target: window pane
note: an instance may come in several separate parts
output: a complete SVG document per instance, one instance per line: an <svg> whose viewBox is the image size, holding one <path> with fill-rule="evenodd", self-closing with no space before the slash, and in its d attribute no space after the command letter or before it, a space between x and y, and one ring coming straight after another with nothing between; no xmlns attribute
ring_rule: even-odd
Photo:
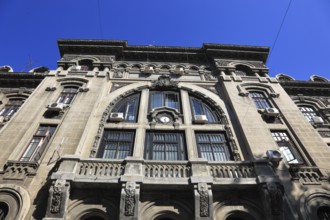
<svg viewBox="0 0 330 220"><path fill-rule="evenodd" d="M166 94L165 105L166 107L173 108L178 110L178 99L177 94Z"/></svg>
<svg viewBox="0 0 330 220"><path fill-rule="evenodd" d="M50 139L56 128L57 127L53 126L41 125L36 132L32 138L24 153L22 155L20 159L20 161L38 161L44 151L47 144Z"/></svg>
<svg viewBox="0 0 330 220"><path fill-rule="evenodd" d="M151 95L151 109L158 108L163 106L163 94L159 93L154 93L152 94Z"/></svg>
<svg viewBox="0 0 330 220"><path fill-rule="evenodd" d="M300 155L296 151L294 145L286 132L272 132L272 136L273 138L276 142L279 147L279 149L284 156L286 160L289 164L292 163L299 163L303 161L300 159Z"/></svg>
<svg viewBox="0 0 330 220"><path fill-rule="evenodd" d="M172 133L170 132L166 133L152 132L148 132L146 136L146 140L145 155L146 159L163 160L182 160L186 158L185 155L185 148L183 138L183 134L181 133Z"/></svg>
<svg viewBox="0 0 330 220"><path fill-rule="evenodd" d="M125 98L121 101L113 108L112 112L118 112L123 113L124 117L124 120L130 122L136 122L138 109L139 98L140 94L135 94L131 96Z"/></svg>
<svg viewBox="0 0 330 220"><path fill-rule="evenodd" d="M197 143L199 152L201 157L205 158L211 161L225 161L230 160L230 156L228 147L224 134L207 134L199 133L201 134L196 134Z"/></svg>
<svg viewBox="0 0 330 220"><path fill-rule="evenodd" d="M134 132L132 131L123 131L105 130L102 139L97 156L98 158L117 159L123 159L126 157L131 155L132 148L134 139Z"/></svg>
<svg viewBox="0 0 330 220"><path fill-rule="evenodd" d="M193 104L192 108L193 106L194 115L202 115L203 113L201 103L195 99L192 99L192 106Z"/></svg>
<svg viewBox="0 0 330 220"><path fill-rule="evenodd" d="M271 107L267 99L264 95L263 93L257 92L251 92L250 94L257 108L260 109L270 108Z"/></svg>

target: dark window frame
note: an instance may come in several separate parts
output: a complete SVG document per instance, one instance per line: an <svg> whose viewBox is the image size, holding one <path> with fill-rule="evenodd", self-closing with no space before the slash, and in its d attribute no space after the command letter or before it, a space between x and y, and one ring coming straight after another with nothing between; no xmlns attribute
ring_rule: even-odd
<svg viewBox="0 0 330 220"><path fill-rule="evenodd" d="M226 136L225 132L212 131L214 132L195 131L196 144L198 152L199 157L202 158L208 159L210 161L232 161L233 159L233 155L231 151L230 145ZM211 135L218 135L218 141L214 141L210 140ZM208 151L202 151L201 149L201 145L205 145L203 147L209 146L209 147ZM199 136L201 136L204 135L204 140L199 139ZM205 140L205 136L207 136L208 140ZM221 149L216 145L221 145ZM208 155L203 155L203 153L208 153ZM218 153L223 155L217 155L217 153ZM218 150L220 149L221 151Z"/></svg>
<svg viewBox="0 0 330 220"><path fill-rule="evenodd" d="M249 94L252 99L254 103L257 108L257 109L261 109L272 108L272 106L268 98L265 94L264 92L258 91L250 91Z"/></svg>
<svg viewBox="0 0 330 220"><path fill-rule="evenodd" d="M56 103L62 103L68 105L70 105L73 101L77 94L79 90L79 86L65 86L59 96L56 101Z"/></svg>
<svg viewBox="0 0 330 220"><path fill-rule="evenodd" d="M285 158L288 164L303 164L304 162L300 153L299 153L295 143L287 131L283 130L272 130L271 133L273 139L277 144L281 152Z"/></svg>
<svg viewBox="0 0 330 220"><path fill-rule="evenodd" d="M103 132L101 141L99 147L98 152L96 157L98 158L107 159L124 159L128 156L132 156L134 146L135 136L135 130L127 130L109 129L105 129ZM124 139L123 135L131 135L130 140L126 139ZM119 135L118 139L112 138L115 135ZM129 147L128 153L124 154L123 152L127 152L127 149L123 149ZM113 151L115 151L114 154L116 155L113 155ZM129 146L126 145L129 144Z"/></svg>
<svg viewBox="0 0 330 220"><path fill-rule="evenodd" d="M212 110L212 108L205 102L198 98L193 96L189 96L189 99L191 108L191 112L193 119L195 115L199 115L201 114L196 114L198 113L195 107L196 107L194 103L194 102L200 106L201 112L202 113L201 115L206 115L208 120L208 123L221 124L222 122L219 115L216 110ZM211 117L208 116L210 116L207 112L208 110L211 115Z"/></svg>
<svg viewBox="0 0 330 220"><path fill-rule="evenodd" d="M57 127L56 125L40 125L22 154L19 160L22 161L39 161L47 147L47 146L55 132Z"/></svg>
<svg viewBox="0 0 330 220"><path fill-rule="evenodd" d="M168 90L164 91L150 91L149 94L149 111L151 111L155 109L166 108L164 107L176 110L179 112L181 112L181 101L180 92L178 91L173 91ZM166 100L167 100L166 96L168 95L174 95L176 96L177 108L174 108L170 106L166 105ZM156 94L162 95L162 101L161 99L162 104L160 106L154 107L155 104L154 103L153 96Z"/></svg>
<svg viewBox="0 0 330 220"><path fill-rule="evenodd" d="M144 158L147 160L167 160L178 161L187 160L187 152L185 138L185 133L182 131L169 131L165 130L163 131L157 130L159 131L147 131L145 137L145 141ZM169 140L170 134L172 137L176 136L176 140ZM163 134L163 140L154 140L160 137ZM174 145L178 145L176 151L174 151L175 147ZM161 152L164 152L162 157ZM158 153L156 156L155 152ZM158 135L158 137L154 135ZM163 147L163 149L160 148Z"/></svg>
<svg viewBox="0 0 330 220"><path fill-rule="evenodd" d="M138 121L138 117L140 104L140 98L141 94L139 93L137 93L126 97L115 105L116 106L112 109L111 113L115 112L119 112L124 113L124 122L132 122L134 123ZM134 110L133 115L129 114L127 114L129 110L130 109L127 109L128 106L127 106L130 101L136 101L135 103ZM121 112L121 108L125 107L126 104L126 113L122 111ZM132 116L135 118L132 120L130 120L129 117Z"/></svg>

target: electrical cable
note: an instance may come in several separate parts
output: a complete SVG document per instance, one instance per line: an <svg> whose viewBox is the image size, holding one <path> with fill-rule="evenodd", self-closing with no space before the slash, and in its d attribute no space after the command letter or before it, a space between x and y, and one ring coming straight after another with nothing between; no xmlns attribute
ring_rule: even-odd
<svg viewBox="0 0 330 220"><path fill-rule="evenodd" d="M269 56L267 60L267 64L269 62L271 55L275 48L278 38L283 26L285 20L287 15L292 2L292 0L290 0L290 1L288 5L285 13L280 26L275 39L270 51Z"/></svg>

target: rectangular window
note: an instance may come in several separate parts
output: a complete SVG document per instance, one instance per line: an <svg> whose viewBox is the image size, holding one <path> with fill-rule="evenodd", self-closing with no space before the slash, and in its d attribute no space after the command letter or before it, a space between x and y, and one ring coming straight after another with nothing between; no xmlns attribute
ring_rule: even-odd
<svg viewBox="0 0 330 220"><path fill-rule="evenodd" d="M186 154L184 141L184 137L183 133L165 132L147 132L146 136L145 147L145 159L152 160L186 160Z"/></svg>
<svg viewBox="0 0 330 220"><path fill-rule="evenodd" d="M300 156L296 150L294 144L288 135L287 132L283 131L274 131L276 132L272 132L272 136L278 145L280 150L284 156L286 160L289 164L292 164L303 163L303 162Z"/></svg>
<svg viewBox="0 0 330 220"><path fill-rule="evenodd" d="M56 126L50 125L40 125L38 129L34 135L28 146L22 155L20 159L20 161L38 161L43 153L56 128Z"/></svg>
<svg viewBox="0 0 330 220"><path fill-rule="evenodd" d="M230 155L228 145L224 134L220 133L196 133L196 138L199 155L199 157L205 158L209 160L210 161L226 161L230 160Z"/></svg>
<svg viewBox="0 0 330 220"><path fill-rule="evenodd" d="M78 88L76 87L66 87L61 93L59 97L56 102L58 103L69 104L70 104L77 93L78 92Z"/></svg>
<svg viewBox="0 0 330 220"><path fill-rule="evenodd" d="M155 92L151 92L150 97L150 110L156 109L157 108L166 107L178 110L178 111L180 110L179 105L179 94L175 92L163 91L159 91Z"/></svg>
<svg viewBox="0 0 330 220"><path fill-rule="evenodd" d="M109 130L105 130L102 138L97 157L99 158L110 159L123 159L128 156L132 155L133 144L134 138L134 131L123 131Z"/></svg>
<svg viewBox="0 0 330 220"><path fill-rule="evenodd" d="M260 92L251 92L250 94L255 104L258 109L262 109L271 108L271 106L268 101L264 94Z"/></svg>

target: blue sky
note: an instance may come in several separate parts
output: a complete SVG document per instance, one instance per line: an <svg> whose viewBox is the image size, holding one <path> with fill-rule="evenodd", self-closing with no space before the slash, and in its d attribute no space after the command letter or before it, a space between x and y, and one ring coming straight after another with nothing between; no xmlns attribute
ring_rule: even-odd
<svg viewBox="0 0 330 220"><path fill-rule="evenodd" d="M58 0L54 1L40 0L0 0L0 45L1 49L0 58L0 65L11 65L15 71L26 71L38 66L46 66L52 69L56 68L56 61L60 59L57 44L57 39L62 38L128 40L129 45L151 45L182 46L201 47L203 43L237 44L265 46L271 47L271 52L267 64L270 69L270 75L274 76L278 73L285 73L297 79L307 80L313 73L330 79L330 0L290 0L273 0L192 0L188 1L180 0L123 0L119 1L107 0ZM279 33L285 13L286 17ZM274 48L274 43L278 34L278 37ZM290 7L286 14L289 3Z"/></svg>

